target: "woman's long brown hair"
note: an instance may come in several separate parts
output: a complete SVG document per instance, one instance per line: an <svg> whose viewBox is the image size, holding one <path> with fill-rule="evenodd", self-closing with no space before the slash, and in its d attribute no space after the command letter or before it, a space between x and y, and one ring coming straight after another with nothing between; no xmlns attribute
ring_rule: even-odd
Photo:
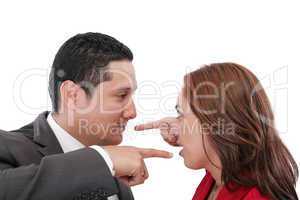
<svg viewBox="0 0 300 200"><path fill-rule="evenodd" d="M274 118L269 101L265 92L259 81L254 74L244 67L234 63L217 63L204 66L197 70L190 73L185 76L185 87L184 93L188 100L192 110L199 120L201 124L208 124L212 127L208 135L208 140L216 151L221 161L222 167L222 180L230 190L234 190L233 184L226 183L234 183L235 186L239 185L248 187L256 186L263 195L267 195L270 199L279 200L294 200L298 199L295 189L298 176L298 170L297 165L290 152L279 137L274 125Z"/></svg>

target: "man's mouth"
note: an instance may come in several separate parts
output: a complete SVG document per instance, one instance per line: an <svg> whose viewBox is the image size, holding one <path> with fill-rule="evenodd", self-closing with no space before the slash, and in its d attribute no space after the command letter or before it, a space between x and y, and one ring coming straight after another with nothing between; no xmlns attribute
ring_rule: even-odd
<svg viewBox="0 0 300 200"><path fill-rule="evenodd" d="M114 132L117 133L115 132L121 133L126 129L126 125L128 124L125 123L121 123L117 124L117 125L113 127L113 132Z"/></svg>
<svg viewBox="0 0 300 200"><path fill-rule="evenodd" d="M119 124L119 126L120 128L125 130L127 124L126 123L123 123Z"/></svg>
<svg viewBox="0 0 300 200"><path fill-rule="evenodd" d="M123 125L119 126L121 132L122 132L126 129L126 125Z"/></svg>

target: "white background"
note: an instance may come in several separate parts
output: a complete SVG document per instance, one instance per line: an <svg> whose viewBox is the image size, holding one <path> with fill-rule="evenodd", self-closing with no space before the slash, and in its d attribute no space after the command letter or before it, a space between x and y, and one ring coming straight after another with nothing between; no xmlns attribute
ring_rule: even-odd
<svg viewBox="0 0 300 200"><path fill-rule="evenodd" d="M280 134L299 164L300 159L299 144L299 71L299 53L300 39L299 24L300 12L296 1L283 0L279 1L244 1L240 0L214 1L111 1L60 1L56 0L46 1L17 1L12 0L0 2L0 72L1 76L0 83L1 98L0 103L0 129L10 130L18 128L34 119L38 113L51 108L47 90L48 75L55 53L63 42L74 34L93 31L112 35L130 47L135 55L134 63L140 88L136 92L137 107L139 116L129 124L123 144L166 149L177 154L178 150L163 143L156 131L140 133L133 132L133 125L176 113L172 109L176 101L176 95L181 85L184 74L202 64L214 62L232 61L245 65L261 79L266 88L274 109ZM185 168L181 158L176 156L171 160L152 159L146 161L151 176L145 184L132 188L136 199L150 200L155 199L190 199L204 174L204 170L194 171ZM145 98L145 91L151 98Z"/></svg>

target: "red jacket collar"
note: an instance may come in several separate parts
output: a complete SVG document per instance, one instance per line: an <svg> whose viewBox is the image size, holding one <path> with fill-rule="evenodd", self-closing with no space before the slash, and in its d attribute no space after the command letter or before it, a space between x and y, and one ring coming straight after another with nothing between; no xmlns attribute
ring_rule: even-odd
<svg viewBox="0 0 300 200"><path fill-rule="evenodd" d="M220 191L218 195L216 200L237 200L248 199L247 197L249 196L254 197L253 195L259 199L267 199L267 198L260 196L260 194L258 190L254 187L247 187L239 186L234 192L230 191L224 186ZM205 176L198 187L194 195L193 200L206 200L206 199L209 194L209 193L212 188L215 181L209 172L208 173L207 171Z"/></svg>

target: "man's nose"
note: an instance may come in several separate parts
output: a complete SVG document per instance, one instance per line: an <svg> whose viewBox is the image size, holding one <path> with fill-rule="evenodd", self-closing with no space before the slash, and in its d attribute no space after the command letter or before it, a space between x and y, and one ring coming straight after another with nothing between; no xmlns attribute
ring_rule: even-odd
<svg viewBox="0 0 300 200"><path fill-rule="evenodd" d="M125 109L123 113L123 117L127 119L133 119L135 118L137 114L136 113L136 109L133 99L131 99L128 103L128 104Z"/></svg>

